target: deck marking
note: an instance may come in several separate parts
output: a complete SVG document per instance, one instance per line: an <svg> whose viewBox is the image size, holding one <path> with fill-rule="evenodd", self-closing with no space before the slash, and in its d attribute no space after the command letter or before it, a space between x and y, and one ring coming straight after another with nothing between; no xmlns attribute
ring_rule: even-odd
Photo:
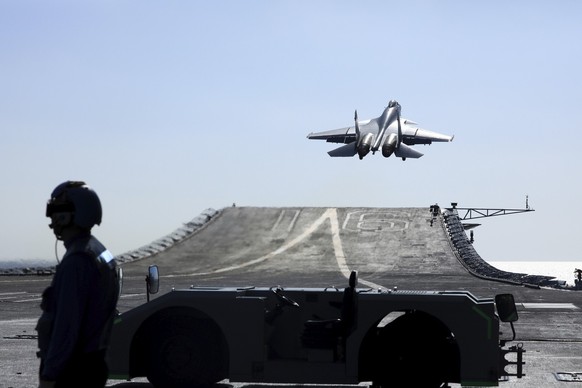
<svg viewBox="0 0 582 388"><path fill-rule="evenodd" d="M19 295L25 294L28 293L24 291L20 291L18 292L10 292L0 293L0 297L8 296Z"/></svg>
<svg viewBox="0 0 582 388"><path fill-rule="evenodd" d="M283 217L286 211L284 210L282 210L277 220L273 226L271 230L272 231L273 231L277 228Z"/></svg>
<svg viewBox="0 0 582 388"><path fill-rule="evenodd" d="M292 220L291 221L289 226L287 230L290 233L293 228L300 213L300 211L299 210L295 210L295 214Z"/></svg>
<svg viewBox="0 0 582 388"><path fill-rule="evenodd" d="M293 228L300 213L300 210L294 210L293 212L294 214L287 229L287 232L291 232ZM278 218L275 223L271 229L272 232L276 230L278 228L284 217L287 212L287 210L282 210L280 213Z"/></svg>
<svg viewBox="0 0 582 388"><path fill-rule="evenodd" d="M571 309L575 310L579 309L577 306L572 303L545 303L541 302L543 303L521 303L522 307L526 309Z"/></svg>
<svg viewBox="0 0 582 388"><path fill-rule="evenodd" d="M340 231L338 219L337 212L335 208L331 209L327 209L330 215L331 228L333 245L337 263L341 273L345 277L349 279L351 272L347 264L346 258L344 254L339 232ZM359 278L358 282L373 288L381 288L381 286L372 282L367 281Z"/></svg>
<svg viewBox="0 0 582 388"><path fill-rule="evenodd" d="M42 301L42 297L36 297L38 298L33 298L18 300L13 301L13 303L22 303L31 302Z"/></svg>
<svg viewBox="0 0 582 388"><path fill-rule="evenodd" d="M41 294L37 293L19 292L9 292L0 294L0 302L21 303L38 301L42 300Z"/></svg>
<svg viewBox="0 0 582 388"><path fill-rule="evenodd" d="M323 213L321 217L317 220L301 234L292 240L281 246L277 249L267 254L255 259L236 265L222 268L207 272L200 272L187 275L188 276L201 276L214 274L236 270L263 262L281 253L282 253L296 245L302 241L310 235L329 218L332 211L336 209L329 209ZM165 277L180 276L185 276L183 275L168 275Z"/></svg>
<svg viewBox="0 0 582 388"><path fill-rule="evenodd" d="M212 271L204 272L199 272L186 275L167 275L164 277L199 276L211 275L236 270L261 263L278 255L284 252L298 244L315 232L323 223L329 219L331 226L332 241L335 255L338 266L343 276L349 279L351 271L348 266L341 242L340 235L340 228L336 208L328 208L324 213L299 235L292 240L284 244L277 249L267 254L255 259L236 265L217 269ZM359 283L363 284L369 287L376 288L382 288L382 286L359 278ZM300 212L297 211L291 223L290 229L292 228ZM278 225L285 211L283 210L275 225Z"/></svg>
<svg viewBox="0 0 582 388"><path fill-rule="evenodd" d="M402 219L402 214L398 215L393 212L372 212L359 210L357 211L348 212L342 225L342 229L346 230L350 230L355 232L360 231L382 231L382 230L395 232L409 228L409 222ZM355 222L355 229L350 229L349 224ZM406 217L410 217L407 213L403 213Z"/></svg>
<svg viewBox="0 0 582 388"><path fill-rule="evenodd" d="M19 324L32 324L37 322L38 320L38 318L29 318L21 319L23 318L19 319L4 319L0 320L0 323Z"/></svg>

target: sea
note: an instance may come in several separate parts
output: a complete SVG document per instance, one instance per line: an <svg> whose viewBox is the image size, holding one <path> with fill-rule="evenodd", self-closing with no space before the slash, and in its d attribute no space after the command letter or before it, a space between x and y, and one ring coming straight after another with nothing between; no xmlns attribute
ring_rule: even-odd
<svg viewBox="0 0 582 388"><path fill-rule="evenodd" d="M512 272L523 273L531 275L541 275L552 276L559 280L564 280L569 285L574 285L575 274L574 270L578 268L582 269L582 262L572 261L489 261L488 263L501 270ZM0 270L16 268L28 268L52 266L56 264L56 259L50 260L37 260L32 259L28 260L0 260Z"/></svg>
<svg viewBox="0 0 582 388"><path fill-rule="evenodd" d="M524 273L531 275L541 275L552 276L559 280L564 280L569 285L573 286L576 274L574 273L575 269L582 269L582 262L574 261L488 261L488 263L498 269L510 272Z"/></svg>

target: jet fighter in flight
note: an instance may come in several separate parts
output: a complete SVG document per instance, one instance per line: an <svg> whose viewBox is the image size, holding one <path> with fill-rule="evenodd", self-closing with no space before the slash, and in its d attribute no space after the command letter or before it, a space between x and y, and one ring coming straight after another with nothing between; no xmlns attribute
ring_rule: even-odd
<svg viewBox="0 0 582 388"><path fill-rule="evenodd" d="M449 142L453 140L454 136L445 135L419 128L417 123L400 117L401 107L397 101L391 100L381 116L369 120L359 121L356 109L354 117L354 126L324 132L310 133L306 138L324 140L335 143L344 143L345 145L328 152L331 157L352 157L357 153L361 161L371 150L372 154L381 149L382 155L387 158L393 154L403 160L407 158L419 158L424 155L409 146L417 144L430 144L434 142Z"/></svg>

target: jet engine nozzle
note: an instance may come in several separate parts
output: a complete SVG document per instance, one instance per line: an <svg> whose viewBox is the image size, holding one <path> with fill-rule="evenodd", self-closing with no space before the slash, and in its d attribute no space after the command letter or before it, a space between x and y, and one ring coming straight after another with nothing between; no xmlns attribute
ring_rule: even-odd
<svg viewBox="0 0 582 388"><path fill-rule="evenodd" d="M372 143L374 137L372 133L367 133L366 135L362 137L360 142L357 147L357 151L360 159L363 159L370 151L370 150Z"/></svg>
<svg viewBox="0 0 582 388"><path fill-rule="evenodd" d="M398 137L395 133L391 133L386 140L382 146L382 155L387 158L391 156L394 152L398 145Z"/></svg>

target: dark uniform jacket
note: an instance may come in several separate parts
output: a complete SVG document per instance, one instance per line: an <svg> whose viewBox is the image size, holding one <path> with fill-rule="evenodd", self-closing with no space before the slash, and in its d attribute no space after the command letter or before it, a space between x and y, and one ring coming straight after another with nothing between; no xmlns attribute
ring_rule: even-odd
<svg viewBox="0 0 582 388"><path fill-rule="evenodd" d="M116 264L110 252L95 238L88 234L65 242L67 251L57 269L51 284L44 292L41 307L43 311L37 325L39 337L39 356L42 360L40 374L42 379L52 381L56 380L71 360L76 356L106 350L108 343L119 292Z"/></svg>

